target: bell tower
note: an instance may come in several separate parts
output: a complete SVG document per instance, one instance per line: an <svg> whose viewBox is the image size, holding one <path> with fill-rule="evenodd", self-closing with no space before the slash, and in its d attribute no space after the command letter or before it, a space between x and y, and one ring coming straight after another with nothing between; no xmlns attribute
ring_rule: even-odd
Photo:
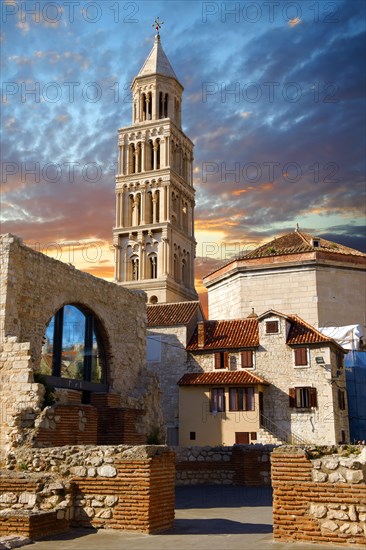
<svg viewBox="0 0 366 550"><path fill-rule="evenodd" d="M165 303L198 299L194 286L194 263L196 242L194 236L194 203L195 192L193 185L193 144L181 129L181 105L183 88L162 48L158 27L153 48L131 86L133 100L132 111L132 125L118 130L118 173L116 177L116 217L113 232L115 252L115 281L132 290L144 290L148 296L148 303Z"/></svg>

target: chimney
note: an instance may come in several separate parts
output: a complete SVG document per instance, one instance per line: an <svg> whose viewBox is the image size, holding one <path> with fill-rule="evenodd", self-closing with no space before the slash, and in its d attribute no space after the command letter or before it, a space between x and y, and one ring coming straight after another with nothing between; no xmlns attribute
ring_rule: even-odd
<svg viewBox="0 0 366 550"><path fill-rule="evenodd" d="M197 323L197 336L198 334L197 340L198 348L203 348L205 344L205 331L206 329L204 320Z"/></svg>

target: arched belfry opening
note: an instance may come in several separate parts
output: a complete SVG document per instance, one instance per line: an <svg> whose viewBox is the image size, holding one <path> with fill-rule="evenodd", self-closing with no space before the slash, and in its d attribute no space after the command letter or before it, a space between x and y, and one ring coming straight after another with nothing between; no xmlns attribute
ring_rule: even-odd
<svg viewBox="0 0 366 550"><path fill-rule="evenodd" d="M193 259L195 255L194 216L195 192L192 179L193 144L181 129L181 119L183 87L163 49L160 35L156 35L153 47L132 83L132 126L119 129L119 172L116 178L116 225L113 230L115 247L115 281L129 288L146 291L150 304L150 298L160 303L197 300L197 294L194 287ZM154 250L148 247L153 240Z"/></svg>

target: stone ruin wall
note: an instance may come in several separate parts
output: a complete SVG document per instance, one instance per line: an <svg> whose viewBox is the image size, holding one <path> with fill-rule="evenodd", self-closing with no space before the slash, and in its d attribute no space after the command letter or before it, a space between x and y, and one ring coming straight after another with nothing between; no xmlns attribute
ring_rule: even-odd
<svg viewBox="0 0 366 550"><path fill-rule="evenodd" d="M271 456L272 469L274 536L275 541L307 541L348 545L359 544L366 545L366 446L339 446L311 448L281 447L275 450Z"/></svg>
<svg viewBox="0 0 366 550"><path fill-rule="evenodd" d="M202 484L221 485L270 486L270 455L275 446L271 445L236 445L232 446L213 446L171 447L176 452L176 485L198 485Z"/></svg>
<svg viewBox="0 0 366 550"><path fill-rule="evenodd" d="M35 539L74 527L110 528L134 530L149 533L172 528L174 519L174 498L175 454L165 446L133 446L120 445L116 447L108 446L70 446L48 449L23 449L15 456L14 452L8 456L6 468L0 472L0 536L16 532Z"/></svg>
<svg viewBox="0 0 366 550"><path fill-rule="evenodd" d="M98 320L103 337L107 359L108 369L109 395L119 400L119 404L114 403L112 407L143 411L136 419L137 431L144 440L152 433L159 431L162 425L162 416L160 408L160 393L156 376L146 370L145 364L146 328L146 307L144 295L133 293L118 285L104 281L44 255L24 246L19 238L9 235L3 235L0 242L0 257L2 270L0 293L0 464L6 453L25 445L33 445L37 429L42 422L48 424L43 404L45 390L43 384L35 383L34 375L40 363L43 336L48 323L59 308L66 304L80 305L92 311ZM65 401L62 390L57 390L57 400ZM86 430L78 430L79 421L74 427L79 433ZM86 443L99 442L88 439ZM85 442L81 433L80 443ZM142 443L141 437L134 442ZM90 416L89 426L94 422Z"/></svg>

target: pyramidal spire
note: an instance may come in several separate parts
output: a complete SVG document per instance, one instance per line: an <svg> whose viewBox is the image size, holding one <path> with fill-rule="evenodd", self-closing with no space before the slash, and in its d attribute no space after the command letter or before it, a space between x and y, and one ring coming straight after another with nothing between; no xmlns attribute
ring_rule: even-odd
<svg viewBox="0 0 366 550"><path fill-rule="evenodd" d="M152 49L143 65L138 74L137 77L147 76L153 74L158 74L176 79L179 82L177 77L163 49L161 44L160 35L156 33L154 44Z"/></svg>

